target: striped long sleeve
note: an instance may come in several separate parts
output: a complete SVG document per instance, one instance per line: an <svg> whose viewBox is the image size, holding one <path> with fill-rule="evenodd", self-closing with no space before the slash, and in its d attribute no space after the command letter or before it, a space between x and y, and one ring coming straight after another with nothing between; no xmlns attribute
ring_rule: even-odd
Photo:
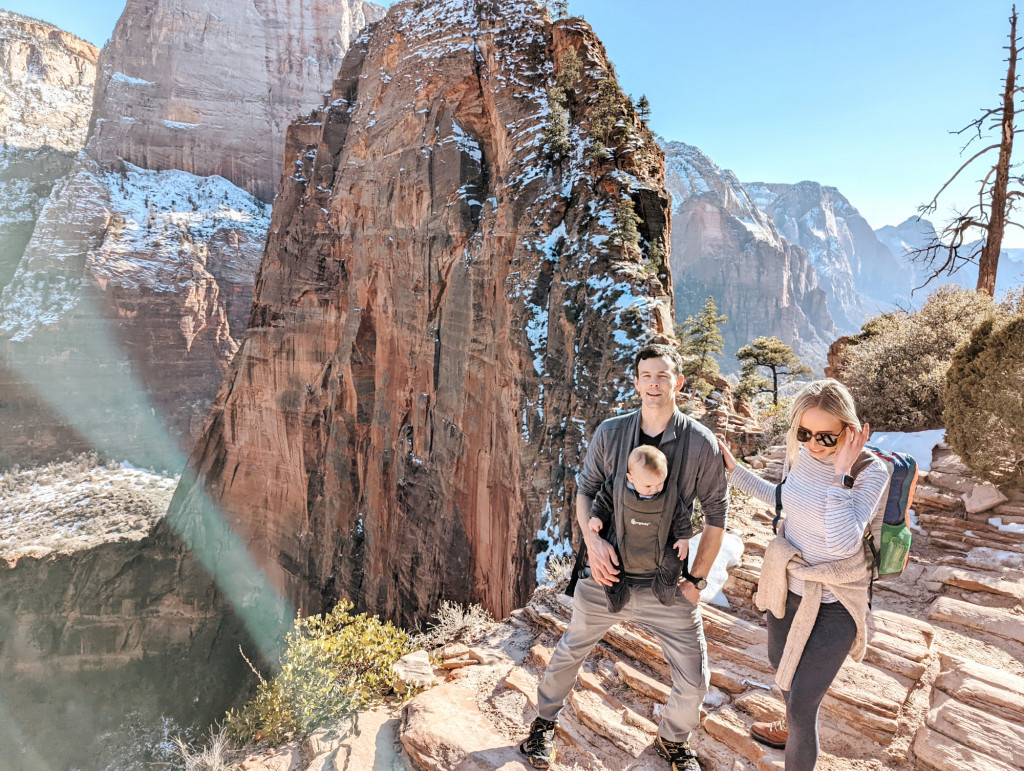
<svg viewBox="0 0 1024 771"><path fill-rule="evenodd" d="M880 461L873 462L859 473L852 489L832 484L836 469L830 460L818 460L802 449L798 460L782 487L783 515L786 523L785 536L802 554L809 566L853 556L862 546L862 538L888 484L888 473ZM730 484L775 508L775 486L743 467L739 466L730 474ZM790 590L802 595L803 583L790 575ZM835 601L827 591L822 601Z"/></svg>

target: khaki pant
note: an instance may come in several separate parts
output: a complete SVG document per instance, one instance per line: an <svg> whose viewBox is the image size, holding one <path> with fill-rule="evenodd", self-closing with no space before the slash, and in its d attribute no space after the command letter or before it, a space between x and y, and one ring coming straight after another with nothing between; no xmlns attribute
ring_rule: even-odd
<svg viewBox="0 0 1024 771"><path fill-rule="evenodd" d="M630 598L619 613L612 614L607 610L604 591L591 577L577 583L571 621L555 650L538 689L538 715L547 720L554 720L573 686L580 666L593 647L613 625L630 621L656 637L670 666L672 678L672 689L659 726L659 734L667 741L688 742L690 732L699 725L699 711L709 684L706 645L699 608L690 604L681 593L673 607L662 605L649 588L630 587Z"/></svg>

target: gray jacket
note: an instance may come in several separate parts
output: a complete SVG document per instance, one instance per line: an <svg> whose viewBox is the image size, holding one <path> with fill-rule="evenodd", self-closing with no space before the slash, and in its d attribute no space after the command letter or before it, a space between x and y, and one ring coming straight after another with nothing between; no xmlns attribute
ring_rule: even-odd
<svg viewBox="0 0 1024 771"><path fill-rule="evenodd" d="M682 430L690 432L688 454L681 469L676 510L671 518L676 521L691 510L695 498L700 501L707 526L726 527L728 500L728 490L723 459L715 437L710 430L676 410L675 420L670 420L658 447L670 458L674 455L675 443L681 441L682 436L677 436L676 424L684 426ZM624 478L628 453L640 443L640 409L605 420L596 429L588 448L582 469L576 478L579 493L594 500L608 478ZM616 501L616 509L621 510L621 501Z"/></svg>

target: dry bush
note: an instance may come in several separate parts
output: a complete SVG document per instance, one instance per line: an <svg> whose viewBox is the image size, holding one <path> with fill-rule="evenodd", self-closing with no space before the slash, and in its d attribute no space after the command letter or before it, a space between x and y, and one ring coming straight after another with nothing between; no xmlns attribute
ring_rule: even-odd
<svg viewBox="0 0 1024 771"><path fill-rule="evenodd" d="M413 645L429 651L434 650L450 643L468 641L495 623L493 617L478 604L463 606L459 603L443 600L433 615L433 620L428 626L426 631L414 636L412 640Z"/></svg>
<svg viewBox="0 0 1024 771"><path fill-rule="evenodd" d="M174 737L175 752L181 760L181 767L186 771L230 771L237 767L235 761L236 757L239 753L233 749L223 727L215 731L211 730L209 742L204 746L197 748L189 744L182 737Z"/></svg>
<svg viewBox="0 0 1024 771"><path fill-rule="evenodd" d="M916 431L943 427L943 393L947 373L956 348L967 340L978 323L989 317L1006 317L1011 311L1011 299L998 304L986 294L951 286L942 286L930 294L922 308L914 312L896 312L870 319L851 341L846 360L836 377L850 389L855 400L859 416L876 430L899 431Z"/></svg>
<svg viewBox="0 0 1024 771"><path fill-rule="evenodd" d="M1002 322L987 319L976 328L969 341L957 350L947 375L945 391L945 414L947 441L968 467L979 477L995 484L1024 485L1024 314Z"/></svg>
<svg viewBox="0 0 1024 771"><path fill-rule="evenodd" d="M575 559L574 554L549 558L546 563L541 587L554 593L563 593L570 580Z"/></svg>

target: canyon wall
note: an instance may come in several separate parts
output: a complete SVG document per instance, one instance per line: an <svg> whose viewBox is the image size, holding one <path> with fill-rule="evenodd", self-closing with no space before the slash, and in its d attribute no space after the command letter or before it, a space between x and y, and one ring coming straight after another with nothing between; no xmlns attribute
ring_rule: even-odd
<svg viewBox="0 0 1024 771"><path fill-rule="evenodd" d="M597 86L613 76L602 45L579 18L556 22L534 3L447 0L400 3L352 44L325 107L289 128L284 184L276 201L248 330L189 462L166 521L193 543L206 539L201 517L206 494L277 587L303 612L315 612L344 596L400 622L423 621L442 599L481 603L499 618L523 603L534 585L536 560L567 552L574 483L587 435L631 393L631 358L642 338L671 328L671 283L665 266L649 258L653 245L667 252L669 214L662 153L619 89L600 97ZM551 115L548 95L571 48L583 65L567 96L569 152L551 164L540 138ZM593 115L611 110L621 127L607 160L586 160ZM615 214L628 200L640 218L638 244L614 242Z"/></svg>
<svg viewBox="0 0 1024 771"><path fill-rule="evenodd" d="M0 299L0 466L32 464L92 448L149 467L181 470L248 321L256 270L264 250L272 192L280 185L285 127L299 113L321 103L352 36L367 19L381 17L383 10L360 1L238 4L237 2L128 3L111 39L100 55L88 143L42 204L27 244L9 266ZM20 91L21 107L10 110L21 133L30 114L55 112L57 96L38 106L32 97L37 87ZM18 59L9 57L10 81L19 79ZM65 91L82 96L61 79Z"/></svg>

